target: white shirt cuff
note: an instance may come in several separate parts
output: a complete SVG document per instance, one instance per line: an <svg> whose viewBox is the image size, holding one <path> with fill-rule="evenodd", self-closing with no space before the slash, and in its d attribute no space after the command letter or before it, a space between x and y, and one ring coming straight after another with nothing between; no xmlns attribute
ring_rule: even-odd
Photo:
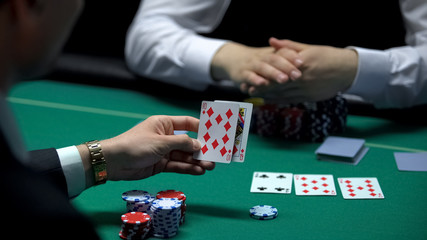
<svg viewBox="0 0 427 240"><path fill-rule="evenodd" d="M212 39L207 38L198 36L194 38L184 57L183 62L185 63L185 67L183 73L183 78L192 79L188 82L189 86L185 86L197 90L205 90L208 86L214 82L211 75L211 63L214 56L218 50L220 48L227 42L226 40Z"/></svg>
<svg viewBox="0 0 427 240"><path fill-rule="evenodd" d="M384 91L387 89L387 85L390 78L390 68L389 54L383 51L368 49L356 47L348 47L355 50L356 50L358 54L358 68L356 77L352 85L346 92L346 93L355 95L359 96L368 102L375 104L376 106L380 106L383 104L381 99L384 95Z"/></svg>
<svg viewBox="0 0 427 240"><path fill-rule="evenodd" d="M74 197L78 195L85 190L86 186L86 181L84 168L80 154L76 146L68 147L57 149L57 151L63 171L66 179L69 197Z"/></svg>

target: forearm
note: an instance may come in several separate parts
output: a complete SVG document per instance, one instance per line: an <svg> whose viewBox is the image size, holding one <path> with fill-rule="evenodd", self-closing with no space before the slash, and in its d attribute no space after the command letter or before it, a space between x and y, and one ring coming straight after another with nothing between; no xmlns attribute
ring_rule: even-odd
<svg viewBox="0 0 427 240"><path fill-rule="evenodd" d="M427 45L414 47L408 46L390 49L385 51L355 48L358 52L359 58L359 66L357 75L353 84L347 92L362 97L364 100L373 104L379 108L402 108L427 103L427 56L425 56L427 51Z"/></svg>
<svg viewBox="0 0 427 240"><path fill-rule="evenodd" d="M128 32L125 51L127 64L131 70L140 75L197 90L204 90L209 84L213 83L210 73L210 64L214 53L226 42L223 40L211 39L198 35L198 31L212 31L218 20L217 12L208 11L209 9L222 4L219 4L214 1L209 1L209 4L191 1L191 0L178 3L174 1L163 1L158 2L154 1L144 1ZM203 14L207 19L199 19ZM190 8L190 2L194 5ZM210 4L214 7L206 6ZM177 10L181 14L176 14ZM171 8L175 5L175 9Z"/></svg>

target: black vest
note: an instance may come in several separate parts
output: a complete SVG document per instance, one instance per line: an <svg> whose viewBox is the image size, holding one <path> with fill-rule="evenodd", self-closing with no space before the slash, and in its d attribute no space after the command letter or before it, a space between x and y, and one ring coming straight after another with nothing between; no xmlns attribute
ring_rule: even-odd
<svg viewBox="0 0 427 240"><path fill-rule="evenodd" d="M317 0L264 0L260 1L250 0L232 0L230 5L221 23L212 33L203 35L210 37L225 39L256 47L267 46L269 37L273 36L280 39L288 39L305 43L328 45L337 47L356 46L375 49L385 49L405 45L405 30L398 0L359 0L355 1L337 0L327 0L323 1Z"/></svg>

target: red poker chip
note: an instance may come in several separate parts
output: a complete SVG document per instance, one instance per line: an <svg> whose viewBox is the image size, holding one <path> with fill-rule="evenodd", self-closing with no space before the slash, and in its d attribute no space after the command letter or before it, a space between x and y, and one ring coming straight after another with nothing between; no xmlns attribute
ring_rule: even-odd
<svg viewBox="0 0 427 240"><path fill-rule="evenodd" d="M131 212L129 213L128 213L121 215L121 219L123 223L128 224L147 224L151 219L150 215L147 214L142 212Z"/></svg>
<svg viewBox="0 0 427 240"><path fill-rule="evenodd" d="M166 191L161 191L157 193L156 197L157 199L164 198L177 198L179 200L184 202L186 199L186 197L184 193L180 191L174 190L164 190Z"/></svg>

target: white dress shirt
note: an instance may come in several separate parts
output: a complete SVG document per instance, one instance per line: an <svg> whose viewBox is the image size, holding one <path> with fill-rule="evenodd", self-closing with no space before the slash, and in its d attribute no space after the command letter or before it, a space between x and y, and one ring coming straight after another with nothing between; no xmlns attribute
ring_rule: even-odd
<svg viewBox="0 0 427 240"><path fill-rule="evenodd" d="M136 73L145 76L196 90L204 90L211 84L215 84L210 74L210 65L213 57L220 47L227 42L226 40L206 38L198 34L212 32L220 23L229 5L230 0L143 0L127 35L125 53L128 66ZM380 108L397 107L406 107L427 103L427 0L400 0L400 5L407 33L406 38L407 45L390 49L383 51L353 47L358 52L359 60L357 75L351 88L346 93L357 95L365 101L371 103Z"/></svg>

